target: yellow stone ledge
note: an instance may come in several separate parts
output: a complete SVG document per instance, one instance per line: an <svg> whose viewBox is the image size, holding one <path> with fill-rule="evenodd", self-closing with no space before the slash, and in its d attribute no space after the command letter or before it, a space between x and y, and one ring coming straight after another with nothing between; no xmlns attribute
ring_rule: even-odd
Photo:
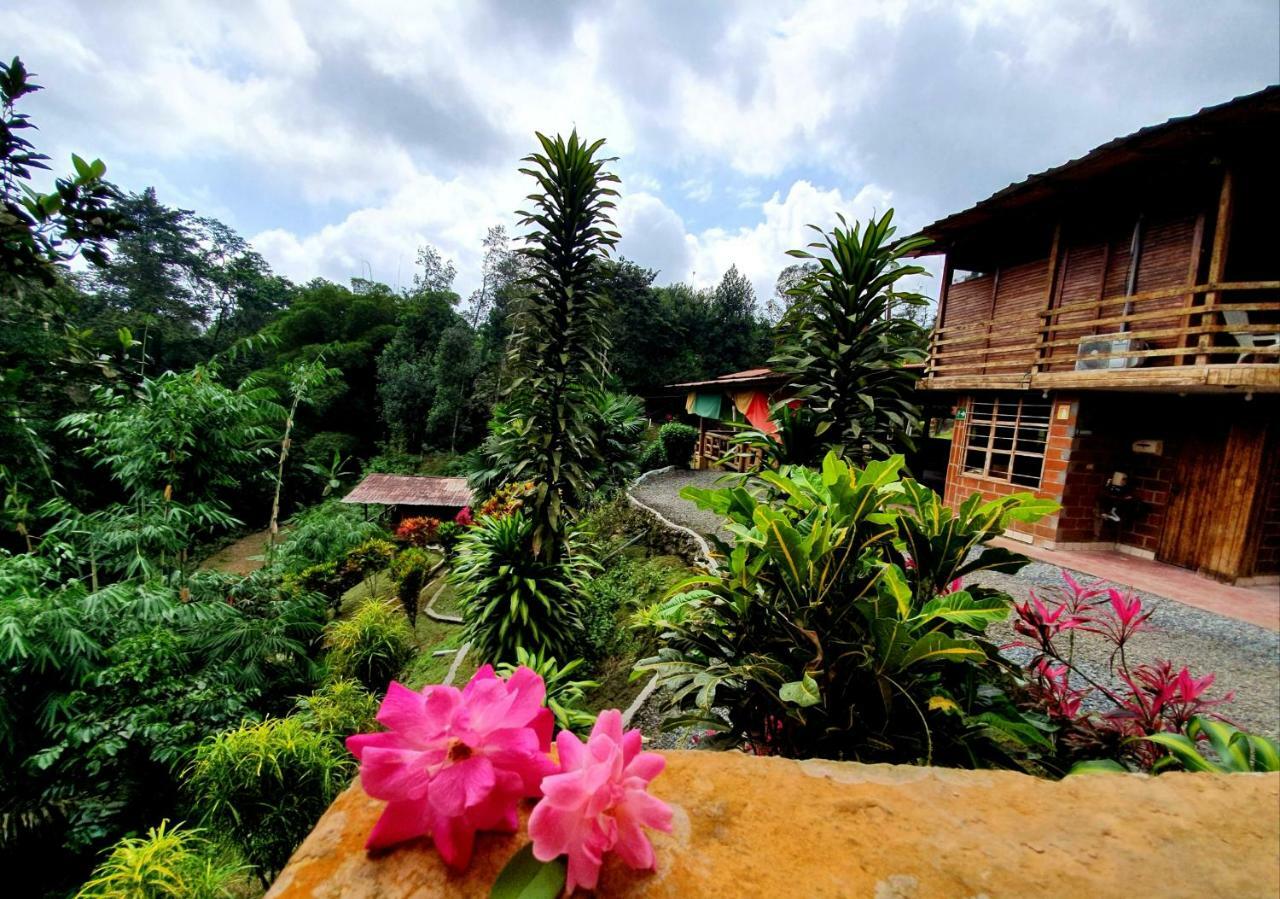
<svg viewBox="0 0 1280 899"><path fill-rule="evenodd" d="M668 767L651 788L675 810L673 834L653 834L659 869L651 876L628 870L614 859L605 861L597 896L694 897L870 897L886 899L937 897L1136 897L1275 896L1280 894L1280 774L1087 775L1054 782L1015 773L761 758L725 752L667 752ZM426 839L371 857L361 848L383 805L365 795L357 781L333 803L268 892L269 899L316 897L484 897L507 859L526 841L525 835L480 835L470 870L451 876Z"/></svg>

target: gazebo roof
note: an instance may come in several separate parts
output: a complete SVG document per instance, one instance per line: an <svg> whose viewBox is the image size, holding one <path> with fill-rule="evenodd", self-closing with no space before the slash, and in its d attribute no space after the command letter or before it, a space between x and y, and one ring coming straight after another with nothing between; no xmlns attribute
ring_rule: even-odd
<svg viewBox="0 0 1280 899"><path fill-rule="evenodd" d="M464 507L472 502L472 494L465 478L457 477L413 476L376 473L369 475L341 501L345 503L388 505Z"/></svg>
<svg viewBox="0 0 1280 899"><path fill-rule="evenodd" d="M785 379L786 375L766 367L760 367L722 375L716 378L707 380L673 383L667 387L687 387L720 386L733 387L751 383L760 383Z"/></svg>

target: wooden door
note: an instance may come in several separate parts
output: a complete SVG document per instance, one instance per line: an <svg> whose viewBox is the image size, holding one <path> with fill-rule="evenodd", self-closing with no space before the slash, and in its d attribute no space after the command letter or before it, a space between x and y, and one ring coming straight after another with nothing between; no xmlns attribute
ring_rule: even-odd
<svg viewBox="0 0 1280 899"><path fill-rule="evenodd" d="M1176 467L1157 555L1158 561L1198 570L1201 560L1201 546L1213 528L1218 504L1215 497L1226 439L1227 427L1223 421L1209 421L1185 434L1177 447Z"/></svg>
<svg viewBox="0 0 1280 899"><path fill-rule="evenodd" d="M1204 417L1193 425L1181 441L1170 498L1157 556L1158 560L1199 571L1228 581L1251 573L1252 564L1248 556L1263 466L1267 427L1265 421L1256 416L1232 421Z"/></svg>

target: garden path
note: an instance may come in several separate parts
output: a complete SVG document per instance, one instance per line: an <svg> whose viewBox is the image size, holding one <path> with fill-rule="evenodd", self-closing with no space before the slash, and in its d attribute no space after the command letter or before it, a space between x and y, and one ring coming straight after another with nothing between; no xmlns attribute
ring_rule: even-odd
<svg viewBox="0 0 1280 899"><path fill-rule="evenodd" d="M1222 713L1245 729L1280 738L1280 635L1270 629L1143 590L1133 590L1154 613L1147 630L1135 636L1127 649L1130 664L1166 659L1188 666L1196 676L1211 672L1217 676L1213 696L1234 690L1235 700L1221 708ZM705 534L714 533L720 525L716 516L703 511L678 495L685 486L714 487L722 472L677 470L651 476L632 491L634 496L675 522ZM1032 590L1042 590L1061 582L1063 567L1036 560L1014 575L985 572L975 577L976 582L1003 589L1020 602L1025 601ZM1091 677L1119 686L1109 675L1106 649L1086 640L1077 660ZM988 633L999 642L1013 640L1012 626L1006 622L992 627ZM1082 583L1094 580L1088 574L1072 572ZM1011 659L1026 650L1008 649Z"/></svg>

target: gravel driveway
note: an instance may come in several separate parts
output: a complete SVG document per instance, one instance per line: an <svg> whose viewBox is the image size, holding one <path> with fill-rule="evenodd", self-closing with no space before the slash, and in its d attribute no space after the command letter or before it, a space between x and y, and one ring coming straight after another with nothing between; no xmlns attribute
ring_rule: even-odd
<svg viewBox="0 0 1280 899"><path fill-rule="evenodd" d="M1158 595L1136 591L1146 608L1155 610L1146 630L1134 636L1126 650L1130 665L1162 659L1188 666L1197 677L1212 672L1217 677L1210 695L1234 691L1235 699L1218 710L1245 729L1280 738L1280 634L1245 622L1201 610ZM685 486L713 487L722 472L677 470L653 476L632 491L634 496L671 520L707 535L716 532L720 524L718 517L698 508L678 495ZM974 577L973 581L1005 590L1019 602L1026 600L1030 590L1060 584L1062 568L1034 561L1015 576L986 572ZM1077 662L1091 677L1110 686L1116 682L1108 674L1108 645L1087 635L1077 643ZM1013 640L1013 630L1007 621L990 628L989 635L998 641ZM1010 649L1010 658L1025 658L1024 650ZM1072 572L1081 583L1094 580L1087 575Z"/></svg>

